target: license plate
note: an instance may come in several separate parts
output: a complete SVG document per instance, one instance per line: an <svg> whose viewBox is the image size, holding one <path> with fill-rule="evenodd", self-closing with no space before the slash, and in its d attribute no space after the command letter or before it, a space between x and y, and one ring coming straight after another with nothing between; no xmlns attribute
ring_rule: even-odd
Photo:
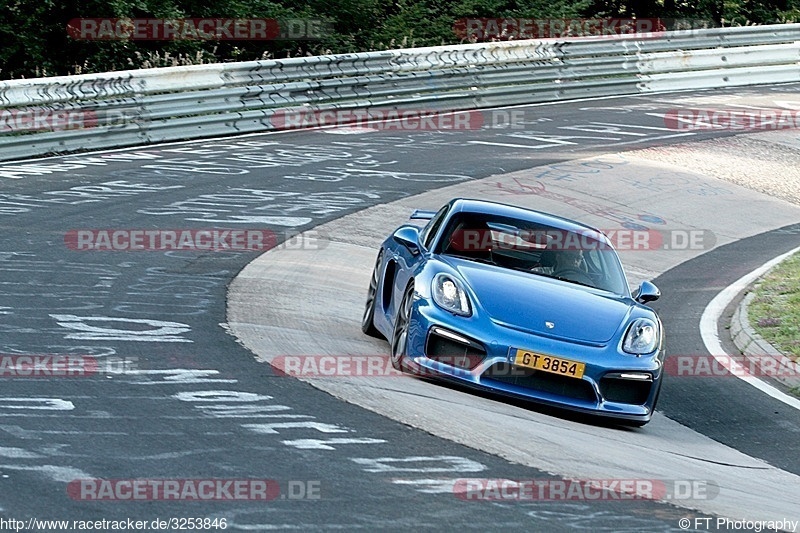
<svg viewBox="0 0 800 533"><path fill-rule="evenodd" d="M514 359L515 365L580 379L583 375L585 370L585 364L567 359L537 353L520 349L516 349Z"/></svg>

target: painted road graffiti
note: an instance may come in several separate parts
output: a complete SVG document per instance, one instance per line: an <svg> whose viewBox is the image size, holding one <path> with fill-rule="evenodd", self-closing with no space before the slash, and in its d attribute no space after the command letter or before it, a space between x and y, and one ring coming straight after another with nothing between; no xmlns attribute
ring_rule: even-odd
<svg viewBox="0 0 800 533"><path fill-rule="evenodd" d="M78 479L231 479L320 480L324 489L316 511L276 500L273 508L203 505L203 515L248 529L293 522L312 530L332 524L342 528L396 526L398 518L419 526L418 516L408 517L407 508L387 512L387 501L402 501L418 493L419 516L434 517L444 501L451 502L453 481L471 477L536 479L543 474L413 430L334 399L304 383L275 376L269 367L259 363L226 332L224 304L227 284L256 253L194 250L88 253L70 249L63 243L67 231L85 229L199 230L221 228L270 231L282 238L361 208L397 200L430 188L533 166L529 153L546 154L542 174L520 182L499 181L494 193L549 195L553 201L574 202L581 199L558 188L560 183L581 183L609 165L625 166L625 157L558 164L576 150L611 143L650 143L674 133L658 130L658 119L637 108L642 123L622 128L621 121L592 114L573 128L548 110L525 114L526 131L495 124L491 130L402 132L314 132L227 139L1 164L0 220L6 225L0 255L0 357L41 355L135 362L122 370L80 378L6 376L0 406L0 431L5 437L0 469L17 490L3 492L0 505L4 512L32 514L44 505L81 518L64 487ZM653 505L619 511L584 502L555 502L544 510L526 502L512 510L464 503L462 519L446 527L469 525L488 528L502 522L527 523L533 513L546 524L582 512L569 523L588 528L587 515L616 530L667 530L675 524L669 509L656 516ZM620 208L597 213L618 225L663 226L664 214ZM357 498L364 504L354 516L341 516L341 500ZM136 513L151 519L164 510L156 500L136 508ZM665 180L652 177L630 187L665 188ZM492 156L475 148L489 142ZM96 507L92 512L102 518L108 508ZM309 523L296 520L301 510Z"/></svg>

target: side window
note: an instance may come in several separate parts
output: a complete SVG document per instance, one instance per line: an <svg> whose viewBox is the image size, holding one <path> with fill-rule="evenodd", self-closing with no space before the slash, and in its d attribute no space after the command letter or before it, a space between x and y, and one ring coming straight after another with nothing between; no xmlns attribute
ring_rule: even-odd
<svg viewBox="0 0 800 533"><path fill-rule="evenodd" d="M446 205L439 210L424 229L423 246L429 250L433 240L444 219L450 205Z"/></svg>

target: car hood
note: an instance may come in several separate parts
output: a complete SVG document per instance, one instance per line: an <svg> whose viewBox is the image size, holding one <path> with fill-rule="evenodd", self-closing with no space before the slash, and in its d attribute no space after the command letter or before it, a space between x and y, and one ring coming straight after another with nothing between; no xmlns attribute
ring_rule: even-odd
<svg viewBox="0 0 800 533"><path fill-rule="evenodd" d="M451 265L456 269L478 298L480 305L494 322L510 327L539 335L590 344L607 344L631 311L632 303L628 298L541 276L459 259L448 258Z"/></svg>

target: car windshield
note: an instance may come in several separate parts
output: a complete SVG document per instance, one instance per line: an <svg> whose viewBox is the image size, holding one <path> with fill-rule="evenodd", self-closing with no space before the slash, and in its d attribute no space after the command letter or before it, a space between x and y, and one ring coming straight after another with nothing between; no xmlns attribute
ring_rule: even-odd
<svg viewBox="0 0 800 533"><path fill-rule="evenodd" d="M442 254L525 272L532 275L549 277L575 284L596 288L624 296L628 294L626 280L617 253L601 239L601 235L591 230L571 231L535 223L527 220L473 213L458 213L450 221L444 231L435 251Z"/></svg>

